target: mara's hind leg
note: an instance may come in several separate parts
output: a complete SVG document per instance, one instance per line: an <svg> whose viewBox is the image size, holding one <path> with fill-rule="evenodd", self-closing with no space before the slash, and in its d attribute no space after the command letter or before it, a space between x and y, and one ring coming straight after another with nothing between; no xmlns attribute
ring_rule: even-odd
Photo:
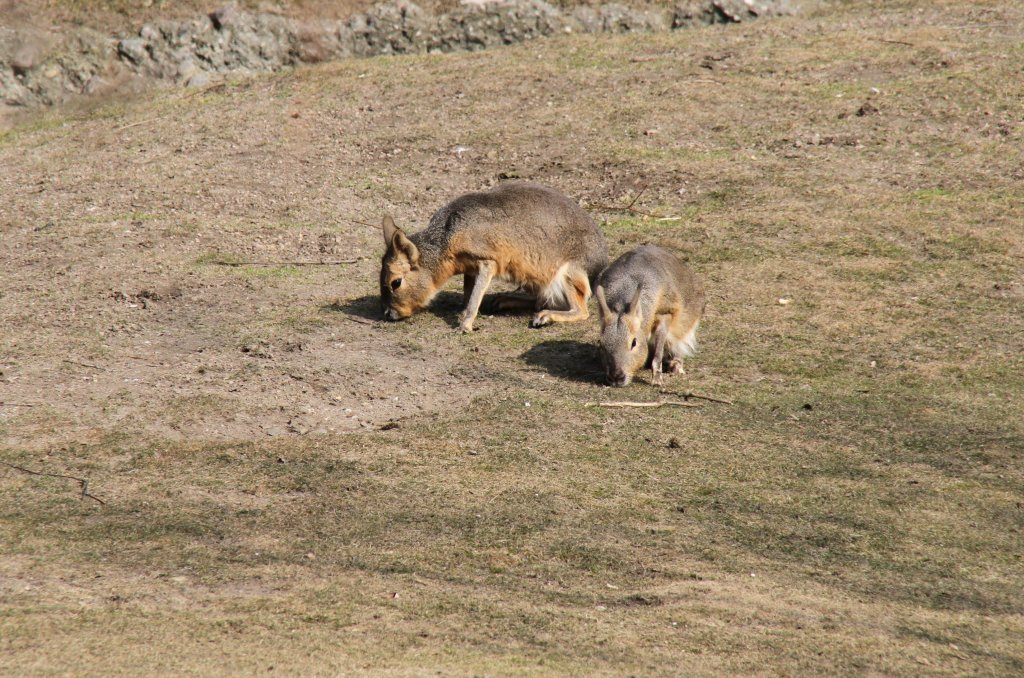
<svg viewBox="0 0 1024 678"><path fill-rule="evenodd" d="M569 310L556 310L549 308L544 308L538 311L531 321L531 326L540 327L555 322L570 322L584 320L589 317L587 302L591 293L589 279L584 271L577 269L568 269L564 266L558 273L555 278L541 294L539 298L548 307L556 304L563 299Z"/></svg>
<svg viewBox="0 0 1024 678"><path fill-rule="evenodd" d="M684 330L682 338L670 342L668 367L670 372L674 374L684 374L683 362L682 358L693 356L696 351L696 332L699 325L699 320L694 322L688 330Z"/></svg>

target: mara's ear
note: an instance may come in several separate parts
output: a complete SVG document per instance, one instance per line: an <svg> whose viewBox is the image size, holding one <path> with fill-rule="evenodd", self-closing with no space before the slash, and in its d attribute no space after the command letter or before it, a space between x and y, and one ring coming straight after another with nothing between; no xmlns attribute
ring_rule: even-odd
<svg viewBox="0 0 1024 678"><path fill-rule="evenodd" d="M396 226L390 215L386 215L383 220L382 227L385 241L387 248L405 256L408 260L412 268L418 266L420 253L418 249L415 245L405 234L401 229Z"/></svg>
<svg viewBox="0 0 1024 678"><path fill-rule="evenodd" d="M611 318L612 313L607 304L603 286L599 285L594 289L594 294L598 302L602 324L604 324Z"/></svg>
<svg viewBox="0 0 1024 678"><path fill-rule="evenodd" d="M382 222L383 235L386 247L390 248L395 235L399 230L394 221L390 215L385 215Z"/></svg>
<svg viewBox="0 0 1024 678"><path fill-rule="evenodd" d="M639 286L634 296L624 314L636 320L640 320L640 301L642 289Z"/></svg>

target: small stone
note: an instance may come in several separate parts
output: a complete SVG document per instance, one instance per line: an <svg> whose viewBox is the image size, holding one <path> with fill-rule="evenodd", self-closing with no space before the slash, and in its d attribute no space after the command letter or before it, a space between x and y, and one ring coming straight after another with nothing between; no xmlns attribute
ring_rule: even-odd
<svg viewBox="0 0 1024 678"><path fill-rule="evenodd" d="M93 75L86 83L83 91L87 94L95 94L109 88L110 84L109 82L97 75Z"/></svg>
<svg viewBox="0 0 1024 678"><path fill-rule="evenodd" d="M26 45L18 49L15 53L12 60L11 65L16 75L25 75L37 64L38 58L38 51L31 46Z"/></svg>
<svg viewBox="0 0 1024 678"><path fill-rule="evenodd" d="M879 109L874 105L868 101L862 104L858 109L855 114L856 116L861 117L878 113Z"/></svg>
<svg viewBox="0 0 1024 678"><path fill-rule="evenodd" d="M219 31L232 25L239 17L239 13L237 9L234 5L226 5L212 12L209 17L215 28Z"/></svg>
<svg viewBox="0 0 1024 678"><path fill-rule="evenodd" d="M178 64L177 69L178 78L187 79L196 74L199 69L191 57L186 57Z"/></svg>
<svg viewBox="0 0 1024 678"><path fill-rule="evenodd" d="M119 41L117 49L120 56L125 59L136 65L140 65L149 58L144 41L138 38L130 38Z"/></svg>
<svg viewBox="0 0 1024 678"><path fill-rule="evenodd" d="M204 71L199 71L187 79L186 86L190 88L197 88L207 86L210 82L210 75Z"/></svg>

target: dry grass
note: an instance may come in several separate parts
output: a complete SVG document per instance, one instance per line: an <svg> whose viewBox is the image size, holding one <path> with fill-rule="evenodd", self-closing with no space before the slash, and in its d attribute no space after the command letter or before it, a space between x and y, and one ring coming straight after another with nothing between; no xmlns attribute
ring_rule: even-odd
<svg viewBox="0 0 1024 678"><path fill-rule="evenodd" d="M640 38L571 37L485 53L353 61L235 83L197 95L165 93L10 133L0 140L2 254L0 400L37 403L38 408L0 408L4 461L85 478L107 505L79 501L75 482L0 470L0 672L19 675L228 674L765 674L1010 675L1024 672L1024 605L1021 548L1024 437L1022 121L1019 106L1023 10L1000 3L845 3L817 16ZM705 277L711 297L699 354L673 388L716 394L735 404L652 410L586 409L587 401L657 397L646 382L613 393L600 385L593 323L528 331L524 317L481 318L472 337L454 334L455 295L406 324L366 325L375 310L376 231L356 224L390 210L405 225L421 224L444 199L511 174L550 183L595 205L624 200L646 185L639 206L682 219L666 223L608 211L604 226L615 253L647 240L675 248ZM346 268L227 269L210 264L214 253L244 258L368 257ZM169 283L184 291L142 307L135 292ZM263 340L267 357L238 351Z"/></svg>

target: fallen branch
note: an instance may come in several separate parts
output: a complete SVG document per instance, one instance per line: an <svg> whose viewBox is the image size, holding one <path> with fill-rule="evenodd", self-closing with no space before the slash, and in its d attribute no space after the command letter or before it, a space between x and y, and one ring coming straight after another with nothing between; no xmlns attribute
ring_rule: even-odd
<svg viewBox="0 0 1024 678"><path fill-rule="evenodd" d="M362 258L347 260L325 261L240 261L215 260L208 263L216 265L235 267L246 266L328 266L353 264L362 260Z"/></svg>
<svg viewBox="0 0 1024 678"><path fill-rule="evenodd" d="M119 132L130 128L143 125L151 122L155 122L162 119L166 116L158 116L158 117L147 119L124 125L119 127L114 130L115 132Z"/></svg>
<svg viewBox="0 0 1024 678"><path fill-rule="evenodd" d="M671 395L681 397L687 400L691 398L732 405L733 401L721 398L695 393L691 391L686 391L682 392L662 390L658 392L663 395Z"/></svg>
<svg viewBox="0 0 1024 678"><path fill-rule="evenodd" d="M616 408L639 407L639 408L648 407L676 406L683 407L702 407L694 403L675 401L660 401L646 402L624 401L613 401L611 402L590 402L584 403L584 407L593 407L598 406L603 407Z"/></svg>
<svg viewBox="0 0 1024 678"><path fill-rule="evenodd" d="M353 322L366 325L375 326L378 324L377 321L374 321L347 314L342 317Z"/></svg>
<svg viewBox="0 0 1024 678"><path fill-rule="evenodd" d="M102 505L106 505L106 502L88 492L89 480L68 475L40 472L5 462L0 461L0 463L11 468L24 473L37 476L71 479L79 483L81 487L81 494L80 499L88 497Z"/></svg>
<svg viewBox="0 0 1024 678"><path fill-rule="evenodd" d="M350 222L356 224L370 227L378 230L381 229L381 224L374 224L354 219L346 219Z"/></svg>
<svg viewBox="0 0 1024 678"><path fill-rule="evenodd" d="M626 207L626 209L631 209L647 189L649 185L645 184L637 193L634 197Z"/></svg>
<svg viewBox="0 0 1024 678"><path fill-rule="evenodd" d="M98 370L101 371L106 371L105 368L93 364L87 363L66 359L65 358L62 362Z"/></svg>
<svg viewBox="0 0 1024 678"><path fill-rule="evenodd" d="M190 98L194 96L208 93L208 92L220 90L226 88L227 83L223 82L216 82L197 89L181 97L182 100Z"/></svg>
<svg viewBox="0 0 1024 678"><path fill-rule="evenodd" d="M868 39L876 41L885 43L902 45L912 47L917 47L914 43L898 40L887 39L881 38L872 38L874 37Z"/></svg>
<svg viewBox="0 0 1024 678"><path fill-rule="evenodd" d="M626 206L619 205L593 204L589 206L595 209L610 211L623 211L649 218L659 220L677 220L679 217L671 217L645 212L634 207L636 203L648 187L645 185L633 198Z"/></svg>
<svg viewBox="0 0 1024 678"><path fill-rule="evenodd" d="M0 402L0 406L9 407L23 407L27 408L36 407L38 404L21 403L11 402Z"/></svg>

